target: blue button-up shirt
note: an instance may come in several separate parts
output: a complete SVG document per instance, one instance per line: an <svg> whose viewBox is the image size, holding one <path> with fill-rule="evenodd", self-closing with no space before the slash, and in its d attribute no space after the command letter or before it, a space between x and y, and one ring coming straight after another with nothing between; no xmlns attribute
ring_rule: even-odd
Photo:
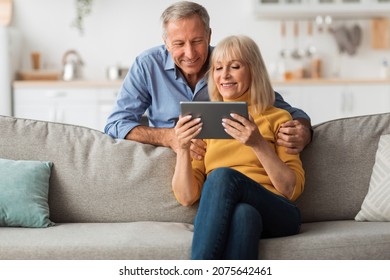
<svg viewBox="0 0 390 280"><path fill-rule="evenodd" d="M179 103L182 101L209 101L206 77L200 80L193 91L180 71L175 64L165 45L162 45L148 50L139 55L136 59L125 78L118 95L116 103L104 129L105 133L115 138L124 139L129 132L135 127L139 125L142 117L146 112L149 122L149 126L170 128L174 127L180 113L180 108ZM275 106L289 111L293 118L310 118L302 111L292 107L284 101L277 92ZM213 48L209 47L209 55Z"/></svg>

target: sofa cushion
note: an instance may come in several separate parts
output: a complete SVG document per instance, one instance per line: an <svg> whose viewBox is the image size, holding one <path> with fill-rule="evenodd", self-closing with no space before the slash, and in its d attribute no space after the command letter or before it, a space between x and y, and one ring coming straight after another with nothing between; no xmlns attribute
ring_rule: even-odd
<svg viewBox="0 0 390 280"><path fill-rule="evenodd" d="M0 116L0 157L15 159L50 161L54 163L50 180L49 206L52 221L57 223L72 222L124 222L145 221L178 222L192 223L196 212L196 205L192 207L183 207L175 199L171 189L171 179L173 174L176 157L174 152L168 148L148 145L126 140L116 140L98 130L72 125Z"/></svg>
<svg viewBox="0 0 390 280"><path fill-rule="evenodd" d="M58 224L54 227L42 229L18 228L1 228L0 233L0 259L34 259L65 260L69 259L136 260L144 260L148 259L159 260L165 259L169 260L190 259L193 230L193 225L178 223L144 222L135 222L133 223L80 223ZM362 223L354 221L331 221L325 222L303 224L299 234L286 237L263 239L259 241L259 258L275 260L299 259L301 260L314 259L353 260L381 259L390 260L390 223L386 222Z"/></svg>
<svg viewBox="0 0 390 280"><path fill-rule="evenodd" d="M265 239L260 240L259 245L259 259L286 260L290 259L301 260L365 260L390 260L390 223L386 222L362 223L351 220L346 221L331 221L311 223L306 223L302 225L300 234L285 237Z"/></svg>
<svg viewBox="0 0 390 280"><path fill-rule="evenodd" d="M17 227L45 227L53 225L49 218L48 194L49 192L49 180L51 172L52 162L30 161L22 160L18 161L0 158L0 227L6 226Z"/></svg>
<svg viewBox="0 0 390 280"><path fill-rule="evenodd" d="M298 202L298 206L301 210L303 222L307 222L354 219L360 208L368 190L371 175L375 160L375 156L380 136L384 134L390 134L390 113L374 115L354 117L329 121L315 126L313 140L301 154L306 179L304 191Z"/></svg>
<svg viewBox="0 0 390 280"><path fill-rule="evenodd" d="M368 192L362 204L361 209L354 219L358 221L390 221L390 135L382 135L380 139L371 178Z"/></svg>
<svg viewBox="0 0 390 280"><path fill-rule="evenodd" d="M94 259L107 260L145 260L149 259L160 260L165 259L169 260L186 259L190 258L193 230L193 226L189 224L162 222L133 222L131 223L66 223L43 229L13 228L4 228L0 230L0 260L8 259L15 260L19 259L74 260L90 260Z"/></svg>

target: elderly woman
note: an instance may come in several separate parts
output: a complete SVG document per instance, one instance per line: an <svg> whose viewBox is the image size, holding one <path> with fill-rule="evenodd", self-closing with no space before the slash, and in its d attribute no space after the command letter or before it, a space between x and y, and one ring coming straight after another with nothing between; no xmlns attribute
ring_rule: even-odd
<svg viewBox="0 0 390 280"><path fill-rule="evenodd" d="M191 140L202 130L202 123L200 118L193 119L189 116L181 117L175 127L175 133L179 143L175 171L172 182L172 189L178 201L183 205L191 205L200 199L198 212L195 220L192 253L192 259L258 259L259 238L276 237L298 234L300 227L300 211L293 202L300 196L304 187L304 172L299 155L286 153L286 148L276 145L277 134L280 126L292 118L288 112L273 106L275 97L260 50L253 40L245 36L231 36L220 42L212 53L208 85L211 100L228 102L237 101L247 101L250 114L249 119L232 113L232 119L223 119L222 123L227 133L234 138L228 140L206 139L207 147L205 157L201 160L192 160L190 153Z"/></svg>

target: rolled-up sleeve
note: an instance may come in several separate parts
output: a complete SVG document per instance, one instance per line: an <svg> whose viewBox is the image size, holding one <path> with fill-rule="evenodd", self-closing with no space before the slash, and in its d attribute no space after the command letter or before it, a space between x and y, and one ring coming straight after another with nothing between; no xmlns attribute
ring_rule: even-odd
<svg viewBox="0 0 390 280"><path fill-rule="evenodd" d="M114 138L124 139L129 132L135 127L139 125L141 120L142 116L150 105L151 99L147 89L147 81L140 61L136 60L127 74L119 91L117 99L113 109L107 120L107 123L104 129L104 132Z"/></svg>

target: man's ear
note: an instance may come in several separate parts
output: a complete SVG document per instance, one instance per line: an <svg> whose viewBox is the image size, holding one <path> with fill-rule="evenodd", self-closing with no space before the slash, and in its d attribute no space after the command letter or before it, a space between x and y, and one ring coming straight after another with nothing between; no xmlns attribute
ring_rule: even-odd
<svg viewBox="0 0 390 280"><path fill-rule="evenodd" d="M208 43L210 46L211 40L212 29L210 28L208 39Z"/></svg>
<svg viewBox="0 0 390 280"><path fill-rule="evenodd" d="M164 36L162 36L162 37L164 44L168 51L169 51L169 46L167 42L167 38Z"/></svg>

